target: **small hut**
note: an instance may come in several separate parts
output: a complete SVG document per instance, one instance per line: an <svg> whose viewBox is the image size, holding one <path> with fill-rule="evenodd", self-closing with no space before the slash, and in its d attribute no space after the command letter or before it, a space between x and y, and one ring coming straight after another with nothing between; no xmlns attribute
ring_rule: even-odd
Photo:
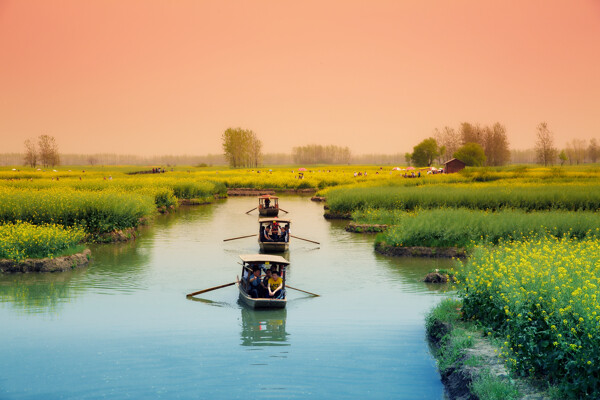
<svg viewBox="0 0 600 400"><path fill-rule="evenodd" d="M455 158L453 158L445 163L444 172L444 173L448 174L449 173L455 173L465 168L466 164L462 161Z"/></svg>

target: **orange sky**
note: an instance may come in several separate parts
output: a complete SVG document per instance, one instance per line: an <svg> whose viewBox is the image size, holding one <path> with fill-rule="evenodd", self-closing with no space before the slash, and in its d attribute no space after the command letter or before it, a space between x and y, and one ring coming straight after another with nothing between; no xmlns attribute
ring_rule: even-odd
<svg viewBox="0 0 600 400"><path fill-rule="evenodd" d="M63 153L205 154L221 152L220 135L229 125L252 129L262 138L265 152L289 152L293 146L311 143L348 145L354 153L404 153L438 127L466 121L485 123L501 122L506 125L512 148L533 147L537 123L547 120L560 146L572 138L600 138L600 1L529 0L375 1L259 1L60 0L54 1L0 0L0 153L22 151L24 139L46 133L56 137Z"/></svg>

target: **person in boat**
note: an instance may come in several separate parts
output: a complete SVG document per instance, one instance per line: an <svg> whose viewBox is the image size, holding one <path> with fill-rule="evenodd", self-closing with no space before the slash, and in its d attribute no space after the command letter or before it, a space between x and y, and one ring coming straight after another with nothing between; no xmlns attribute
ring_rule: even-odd
<svg viewBox="0 0 600 400"><path fill-rule="evenodd" d="M282 241L281 230L281 228L277 221L274 221L272 225L271 234L272 239L275 241Z"/></svg>
<svg viewBox="0 0 600 400"><path fill-rule="evenodd" d="M250 268L246 267L245 266L244 271L242 277L242 285L245 290L248 290L249 286L248 285L248 281L251 275L251 271Z"/></svg>
<svg viewBox="0 0 600 400"><path fill-rule="evenodd" d="M265 198L264 203L265 210L266 209L270 207L270 200L269 198Z"/></svg>
<svg viewBox="0 0 600 400"><path fill-rule="evenodd" d="M283 226L281 226L281 230L280 241L288 242L289 240L289 226L285 225Z"/></svg>
<svg viewBox="0 0 600 400"><path fill-rule="evenodd" d="M270 278L271 280L272 274L272 270L270 269L266 269L265 272L265 276L262 281L261 284L261 297L268 297L268 282Z"/></svg>
<svg viewBox="0 0 600 400"><path fill-rule="evenodd" d="M282 291L283 283L282 278L281 278L276 270L272 270L272 275L268 282L268 297L271 298L277 298L281 295Z"/></svg>
<svg viewBox="0 0 600 400"><path fill-rule="evenodd" d="M249 295L253 298L258 298L261 291L261 283L262 283L260 278L261 272L259 267L255 266L252 270L252 275L250 275L248 281Z"/></svg>
<svg viewBox="0 0 600 400"><path fill-rule="evenodd" d="M263 237L263 241L273 241L272 234L272 230L271 225L269 225L264 228Z"/></svg>

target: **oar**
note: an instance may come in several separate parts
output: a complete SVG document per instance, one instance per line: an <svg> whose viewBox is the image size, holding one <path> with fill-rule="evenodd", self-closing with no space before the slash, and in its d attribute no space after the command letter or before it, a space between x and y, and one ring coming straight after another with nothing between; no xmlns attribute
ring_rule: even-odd
<svg viewBox="0 0 600 400"><path fill-rule="evenodd" d="M231 238L227 239L222 240L224 241L228 241L244 238L256 236L259 234L252 234L254 235L249 235L238 237Z"/></svg>
<svg viewBox="0 0 600 400"><path fill-rule="evenodd" d="M246 214L248 214L253 211L257 209L259 207L256 207L246 212Z"/></svg>
<svg viewBox="0 0 600 400"><path fill-rule="evenodd" d="M186 297L191 297L200 294L208 292L214 290L230 286L234 285L237 282L232 282L230 283L229 283L214 287L191 293L186 295Z"/></svg>
<svg viewBox="0 0 600 400"><path fill-rule="evenodd" d="M285 213L289 213L289 212L281 208L278 209L285 212Z"/></svg>
<svg viewBox="0 0 600 400"><path fill-rule="evenodd" d="M296 238L297 239L298 239L306 241L317 244L321 244L318 242L306 239L292 235L289 236Z"/></svg>
<svg viewBox="0 0 600 400"><path fill-rule="evenodd" d="M316 297L321 297L317 294L313 293L303 290L292 287L286 284L285 287L288 288L302 292L312 295Z"/></svg>

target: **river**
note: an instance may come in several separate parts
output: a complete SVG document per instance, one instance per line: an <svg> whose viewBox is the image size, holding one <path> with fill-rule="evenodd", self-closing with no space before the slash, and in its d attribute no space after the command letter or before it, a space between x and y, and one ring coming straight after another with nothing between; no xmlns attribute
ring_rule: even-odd
<svg viewBox="0 0 600 400"><path fill-rule="evenodd" d="M425 339L424 314L446 294L440 288L420 282L429 270L453 265L449 260L382 257L373 251L373 236L344 232L345 221L325 221L321 204L299 196L283 196L279 204L290 213L292 234L321 242L321 246L291 238L290 251L284 255L291 262L287 277L289 285L322 295L314 298L289 289L287 309L272 311L252 311L238 303L235 285L201 295L195 300L186 299L186 293L234 281L241 270L238 255L259 252L255 237L223 243L223 239L257 232L257 212L244 213L257 205L254 197L229 198L212 205L180 208L176 213L157 217L134 242L91 246L94 260L88 267L64 273L0 275L0 399L196 398L213 399L285 398L290 399L444 399L443 387Z"/></svg>

